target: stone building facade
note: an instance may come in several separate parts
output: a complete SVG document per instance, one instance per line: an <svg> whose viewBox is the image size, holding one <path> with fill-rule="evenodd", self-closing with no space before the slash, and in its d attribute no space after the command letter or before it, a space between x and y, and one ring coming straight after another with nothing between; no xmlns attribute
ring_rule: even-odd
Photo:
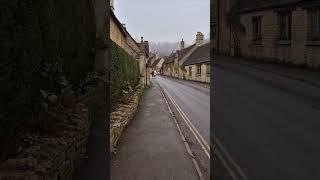
<svg viewBox="0 0 320 180"><path fill-rule="evenodd" d="M172 53L168 56L164 57L164 62L162 68L162 72L163 72L162 74L166 76L174 76L175 72L174 71L174 62L176 55L175 53Z"/></svg>
<svg viewBox="0 0 320 180"><path fill-rule="evenodd" d="M162 66L162 75L169 76L182 79L191 80L210 83L210 43L204 43L204 36L201 32L197 32L196 37L196 43L184 48L184 42L182 38L180 50L173 52L167 57L165 59Z"/></svg>
<svg viewBox="0 0 320 180"><path fill-rule="evenodd" d="M307 65L310 67L320 67L320 1L314 0L271 0L267 2L260 0L244 0L239 3L235 0L215 0L215 7L220 9L215 15L215 20L217 23L215 27L216 33L214 46L218 53L230 55L240 55L244 57L280 61L300 65ZM239 25L242 26L243 32L227 21L229 12L234 12L234 18L239 18Z"/></svg>
<svg viewBox="0 0 320 180"><path fill-rule="evenodd" d="M150 79L151 67L150 60L149 49L149 45L148 41L144 41L143 38L144 37L141 37L141 41L142 42L138 43L140 49L139 56L140 76L141 74L141 84L146 85L150 85Z"/></svg>
<svg viewBox="0 0 320 180"><path fill-rule="evenodd" d="M140 48L138 43L134 40L130 34L126 29L125 25L120 22L117 18L113 12L113 10L110 10L110 36L111 40L121 47L129 54L133 57L137 59L139 58Z"/></svg>
<svg viewBox="0 0 320 180"><path fill-rule="evenodd" d="M136 59L139 63L140 69L140 81L142 85L149 85L150 83L150 77L149 75L151 71L151 66L149 60L149 45L148 41L144 41L142 36L141 38L141 42L137 43L127 30L124 24L123 24L118 20L113 11L113 5L110 11L110 39L122 48L130 55Z"/></svg>
<svg viewBox="0 0 320 180"><path fill-rule="evenodd" d="M184 78L187 80L199 81L201 82L210 83L210 43L206 43L199 46L186 60L183 64L184 71L185 73Z"/></svg>

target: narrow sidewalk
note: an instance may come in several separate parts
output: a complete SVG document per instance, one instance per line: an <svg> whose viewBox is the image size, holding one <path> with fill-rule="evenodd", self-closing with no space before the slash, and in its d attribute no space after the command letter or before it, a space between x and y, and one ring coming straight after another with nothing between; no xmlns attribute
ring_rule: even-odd
<svg viewBox="0 0 320 180"><path fill-rule="evenodd" d="M111 164L111 179L114 180L195 180L199 179L196 170L188 153L187 152L170 113L157 84L154 81L151 88L146 90L139 105L139 110L126 129L123 134L118 145L118 153L113 158Z"/></svg>

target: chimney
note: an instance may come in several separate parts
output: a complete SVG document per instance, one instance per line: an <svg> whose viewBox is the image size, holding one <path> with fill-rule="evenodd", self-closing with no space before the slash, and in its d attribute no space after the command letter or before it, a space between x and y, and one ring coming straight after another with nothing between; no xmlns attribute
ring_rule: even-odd
<svg viewBox="0 0 320 180"><path fill-rule="evenodd" d="M141 36L141 43L143 43L143 36Z"/></svg>
<svg viewBox="0 0 320 180"><path fill-rule="evenodd" d="M182 40L180 44L180 50L184 49L184 42L182 37Z"/></svg>
<svg viewBox="0 0 320 180"><path fill-rule="evenodd" d="M154 54L156 54L156 59L160 58L159 57L159 52L158 51Z"/></svg>
<svg viewBox="0 0 320 180"><path fill-rule="evenodd" d="M122 25L126 30L126 24L122 24Z"/></svg>
<svg viewBox="0 0 320 180"><path fill-rule="evenodd" d="M196 37L196 43L197 45L201 45L203 42L204 36L201 32L197 32Z"/></svg>

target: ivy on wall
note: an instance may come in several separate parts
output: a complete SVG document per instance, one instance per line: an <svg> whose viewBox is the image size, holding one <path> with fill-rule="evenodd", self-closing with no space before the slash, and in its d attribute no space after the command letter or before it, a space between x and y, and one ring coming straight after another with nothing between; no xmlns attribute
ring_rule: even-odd
<svg viewBox="0 0 320 180"><path fill-rule="evenodd" d="M140 70L138 61L136 60L131 56L124 50L112 41L112 49L111 51L112 57L111 80L111 102L114 103L124 100L125 97L139 84L140 78Z"/></svg>
<svg viewBox="0 0 320 180"><path fill-rule="evenodd" d="M0 90L0 146L4 152L4 146L11 143L19 126L27 127L31 124L39 124L39 112L44 111L55 102L60 100L66 94L77 96L81 96L85 94L83 84L84 79L93 71L94 65L95 25L95 15L91 0L78 1L76 0L49 0L45 1L31 0L3 0L0 5L0 25L1 29L0 34L0 78L1 87Z"/></svg>

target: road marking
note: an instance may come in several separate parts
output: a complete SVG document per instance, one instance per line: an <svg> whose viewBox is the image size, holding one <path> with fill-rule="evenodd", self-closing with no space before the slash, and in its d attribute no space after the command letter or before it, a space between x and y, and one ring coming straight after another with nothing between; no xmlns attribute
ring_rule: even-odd
<svg viewBox="0 0 320 180"><path fill-rule="evenodd" d="M214 138L216 142L216 146L219 147L219 148L222 153L215 151L215 153L221 161L231 176L233 180L248 180L248 178L244 173L238 164L232 159L230 155L222 145L218 139L213 133L213 138ZM194 126L191 122L190 120L175 101L166 88L162 87L166 93L166 94L181 116L188 126L202 148L205 152L205 153L208 157L210 160L210 155L208 151L210 152L210 147L208 144ZM161 88L159 82L158 84L161 90ZM172 114L172 111L169 107L169 109ZM225 158L224 158L222 154L224 154Z"/></svg>
<svg viewBox="0 0 320 180"><path fill-rule="evenodd" d="M248 180L248 178L244 173L240 167L232 158L228 152L223 146L217 137L213 134L213 138L216 143L216 146L218 146L226 158L226 159L222 157L221 153L219 153L216 151L215 151L217 155L227 169L234 180L238 180L239 178L238 177L240 176L241 178L239 179L243 180ZM233 167L236 170L235 171L229 166L227 162L226 163L227 159L229 162ZM237 174L234 172L236 171L238 175L238 176L234 175Z"/></svg>
<svg viewBox="0 0 320 180"><path fill-rule="evenodd" d="M206 142L202 136L194 126L190 120L187 116L181 109L177 104L170 94L167 92L166 94L177 110L193 134L198 142L201 146L208 158L210 159L210 147L207 142ZM166 91L167 91L164 87L163 89Z"/></svg>
<svg viewBox="0 0 320 180"><path fill-rule="evenodd" d="M174 114L168 102L166 97L165 96L164 92L160 86L158 82L157 81L158 86L163 97L165 101L171 115L176 125L182 140L188 153L189 154L196 169L198 175L200 179L200 180L204 180L203 175L197 161L196 161L195 157L192 152L189 145L185 139L184 135L183 135L178 123Z"/></svg>

